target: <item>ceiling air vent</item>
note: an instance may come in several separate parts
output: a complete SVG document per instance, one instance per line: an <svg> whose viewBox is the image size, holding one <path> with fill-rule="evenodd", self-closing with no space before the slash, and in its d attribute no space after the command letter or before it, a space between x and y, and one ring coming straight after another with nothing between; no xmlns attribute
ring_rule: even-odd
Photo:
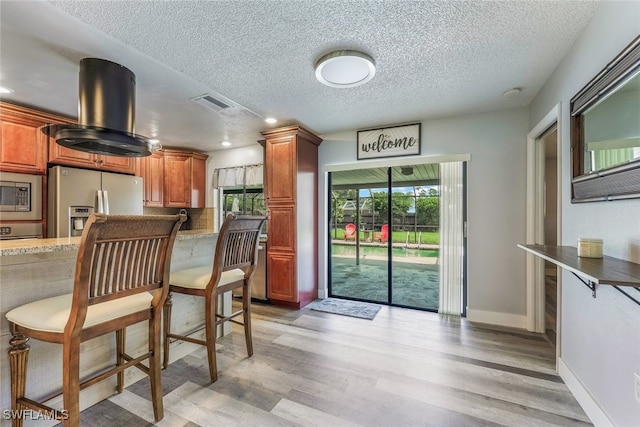
<svg viewBox="0 0 640 427"><path fill-rule="evenodd" d="M216 112L229 108L234 107L240 107L240 105L220 95L204 94L190 99L206 108L207 108Z"/></svg>

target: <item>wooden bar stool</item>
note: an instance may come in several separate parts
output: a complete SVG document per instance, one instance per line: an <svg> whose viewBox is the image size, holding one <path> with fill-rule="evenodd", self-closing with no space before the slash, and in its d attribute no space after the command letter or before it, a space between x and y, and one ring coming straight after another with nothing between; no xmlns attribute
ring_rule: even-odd
<svg viewBox="0 0 640 427"><path fill-rule="evenodd" d="M117 373L117 392L123 391L124 369L135 365L150 376L155 420L160 420L163 416L160 364L161 309L167 296L171 254L177 232L185 217L180 215L146 216L92 214L82 234L76 265L73 293L40 300L17 307L6 314L12 334L10 342L11 398L13 414L22 414L25 409L53 414L67 426L80 426L79 391ZM29 346L27 342L30 338L63 345L63 374L62 391L36 401L26 397L25 392ZM116 364L103 372L92 374L89 379L80 380L80 346L82 342L115 331L116 335ZM125 327L148 319L148 352L135 358L125 354ZM54 410L44 402L63 394L63 410ZM14 417L11 424L15 427L24 425L22 417ZM149 359L148 368L140 362Z"/></svg>
<svg viewBox="0 0 640 427"><path fill-rule="evenodd" d="M216 327L227 321L243 325L248 356L253 354L251 327L251 281L258 262L258 246L261 230L267 218L263 217L229 215L224 222L219 233L212 265L171 272L170 280L170 293L165 303L164 318L164 367L168 367L170 338L206 346L207 350L211 382L215 382L217 378L216 347ZM202 326L182 335L170 332L172 301L171 296L173 292L190 295L205 297L205 341L188 337L202 328ZM242 308L226 317L217 313L218 296L227 292L242 287ZM239 322L234 318L243 314L243 321Z"/></svg>

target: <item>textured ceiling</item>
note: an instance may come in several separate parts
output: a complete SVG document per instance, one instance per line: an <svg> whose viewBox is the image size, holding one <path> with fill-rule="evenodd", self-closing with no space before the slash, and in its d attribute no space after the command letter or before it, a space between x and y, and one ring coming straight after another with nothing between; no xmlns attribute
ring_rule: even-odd
<svg viewBox="0 0 640 427"><path fill-rule="evenodd" d="M17 91L3 98L70 115L77 115L77 64L82 57L96 56L125 65L137 74L137 133L159 137L167 146L182 146L209 151L221 148L219 142L226 136L237 146L255 143L260 131L270 127L261 120L269 115L280 119L278 125L299 123L321 134L455 115L504 109L528 105L598 8L598 2L590 1L305 1L189 1L157 2L128 1L0 2L2 31L0 83ZM367 85L346 89L327 88L315 80L313 66L317 58L335 49L358 49L370 54L376 60L377 74ZM188 100L206 92L221 94L244 107L217 114ZM521 94L507 99L501 93L512 87L522 87Z"/></svg>

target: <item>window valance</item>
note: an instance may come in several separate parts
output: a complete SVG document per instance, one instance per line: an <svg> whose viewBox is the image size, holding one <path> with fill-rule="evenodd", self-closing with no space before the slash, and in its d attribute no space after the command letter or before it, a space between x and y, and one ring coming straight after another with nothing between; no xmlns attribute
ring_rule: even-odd
<svg viewBox="0 0 640 427"><path fill-rule="evenodd" d="M263 164L254 164L252 165L246 165L235 167L220 168L214 169L212 179L212 188L231 187L254 186L261 186L263 183Z"/></svg>

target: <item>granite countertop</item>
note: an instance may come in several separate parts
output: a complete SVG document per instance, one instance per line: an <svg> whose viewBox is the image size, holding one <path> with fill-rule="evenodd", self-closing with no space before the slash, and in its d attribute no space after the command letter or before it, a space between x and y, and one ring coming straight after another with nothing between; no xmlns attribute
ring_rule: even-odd
<svg viewBox="0 0 640 427"><path fill-rule="evenodd" d="M202 237L203 236L217 234L213 229L202 229L198 230L183 230L178 232L177 240L184 240Z"/></svg>
<svg viewBox="0 0 640 427"><path fill-rule="evenodd" d="M0 256L18 255L65 251L78 249L81 237L77 237L32 239L4 240L0 241ZM208 236L216 234L212 229L206 229L204 230L186 230L178 232L177 240L183 240L194 239Z"/></svg>

